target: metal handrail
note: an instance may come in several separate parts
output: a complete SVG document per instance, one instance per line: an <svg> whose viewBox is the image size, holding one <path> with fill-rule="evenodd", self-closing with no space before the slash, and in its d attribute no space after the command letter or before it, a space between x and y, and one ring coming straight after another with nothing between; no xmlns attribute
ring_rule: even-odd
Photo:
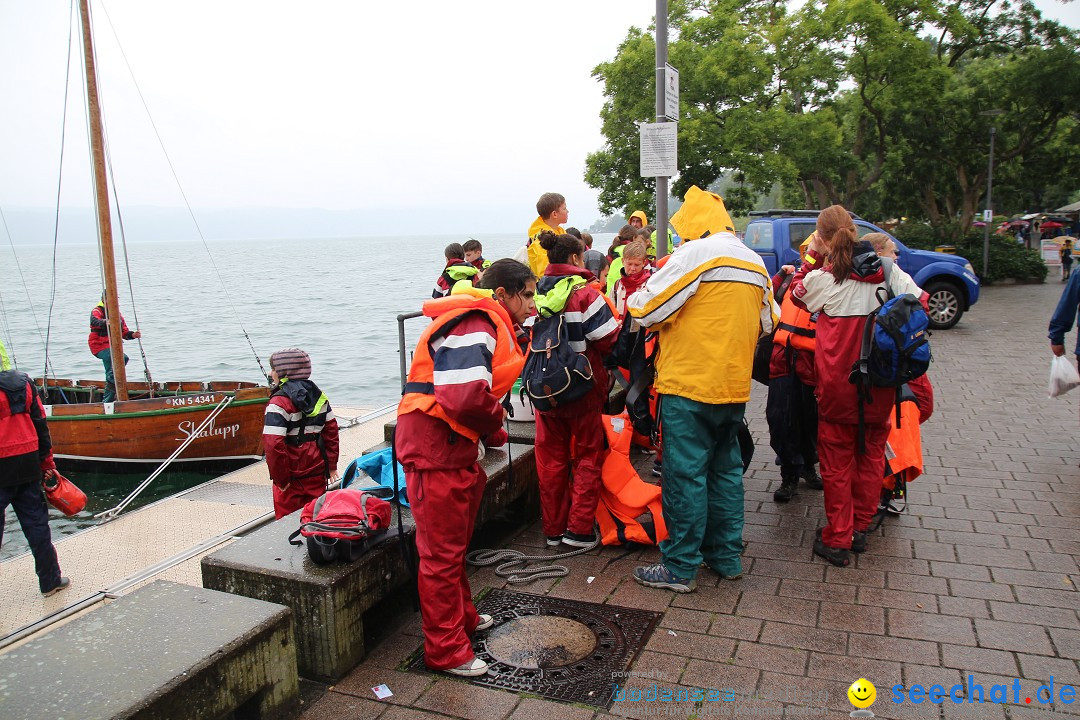
<svg viewBox="0 0 1080 720"><path fill-rule="evenodd" d="M415 311L410 313L397 314L399 359L400 379L403 391L407 380L406 346L405 341L405 322L406 320L423 316L423 312L419 311Z"/></svg>

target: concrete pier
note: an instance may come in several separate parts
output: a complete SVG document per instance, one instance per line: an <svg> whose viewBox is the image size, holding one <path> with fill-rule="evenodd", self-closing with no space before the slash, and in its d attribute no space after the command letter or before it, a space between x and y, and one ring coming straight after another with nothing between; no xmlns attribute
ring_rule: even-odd
<svg viewBox="0 0 1080 720"><path fill-rule="evenodd" d="M745 576L733 582L702 569L697 592L685 596L638 586L629 576L635 565L658 561L659 551L607 548L568 560L569 577L512 587L516 590L660 611L666 614L627 676L612 681L647 693L649 686L731 689L735 695L716 716L714 701L621 701L602 711L473 686L447 677L400 672L397 667L422 643L419 616L412 615L356 669L305 712L305 719L341 714L383 720L457 718L482 720L755 717L845 717L854 710L846 689L860 677L875 683L878 698L869 709L879 718L1036 720L1080 714L1080 703L1061 696L1063 686L1080 686L1080 567L1080 456L1079 389L1057 400L1046 399L1050 354L1045 330L1063 286L1052 277L1045 285L991 286L955 329L933 333L931 378L936 390L936 413L922 428L926 473L910 486L908 514L889 518L850 567L836 568L811 555L815 528L824 524L821 492L800 487L798 496L785 506L772 502L772 492L780 485L764 417L765 388L756 384L747 411L758 452L746 480ZM544 554L544 537L538 521L508 541L510 547ZM473 592L508 586L487 567L471 574ZM1006 703L991 702L993 685L1008 686ZM370 689L385 682L395 695L379 701ZM930 702L928 693L937 684L946 692L942 702ZM913 702L908 691L918 684L924 691L921 703ZM947 695L955 686L966 702L956 703ZM893 686L904 688L904 702L894 702ZM965 700L982 687L984 703ZM638 457L645 478L652 458ZM1045 696L1052 677L1054 702ZM1071 356L1075 332L1065 341Z"/></svg>
<svg viewBox="0 0 1080 720"><path fill-rule="evenodd" d="M271 720L293 717L299 705L294 634L290 609L280 605L159 580L94 612L0 656L0 716L9 720L123 718L165 720L195 718L246 717Z"/></svg>

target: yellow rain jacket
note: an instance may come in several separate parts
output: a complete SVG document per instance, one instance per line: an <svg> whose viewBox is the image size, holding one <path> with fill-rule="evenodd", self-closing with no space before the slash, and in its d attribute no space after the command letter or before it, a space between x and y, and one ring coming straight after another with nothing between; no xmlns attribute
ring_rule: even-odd
<svg viewBox="0 0 1080 720"><path fill-rule="evenodd" d="M547 253L536 240L541 232L552 229L539 215L528 228L528 236L529 240L528 249L528 264L537 278L542 277L549 262ZM565 234L564 229L560 225L553 230L557 234Z"/></svg>
<svg viewBox="0 0 1080 720"><path fill-rule="evenodd" d="M671 222L684 241L663 268L654 273L645 287L627 299L627 309L643 326L659 331L660 350L656 362L657 376L655 387L660 394L671 394L707 404L745 403L749 400L754 349L760 336L772 331L779 318L779 309L772 295L770 277L760 257L737 239L721 197L692 186L685 196L685 203Z"/></svg>
<svg viewBox="0 0 1080 720"><path fill-rule="evenodd" d="M627 222L629 225L629 220L636 217L640 219L641 223L641 227L644 228L648 223L647 217L644 211L640 210L637 210L632 212L629 218L627 218Z"/></svg>

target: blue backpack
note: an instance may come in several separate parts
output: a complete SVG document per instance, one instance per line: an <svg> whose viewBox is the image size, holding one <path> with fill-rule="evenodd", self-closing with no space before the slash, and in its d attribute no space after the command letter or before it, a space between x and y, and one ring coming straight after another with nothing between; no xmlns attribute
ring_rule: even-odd
<svg viewBox="0 0 1080 720"><path fill-rule="evenodd" d="M886 298L879 297L882 306L868 316L864 327L860 355L852 369L849 380L859 387L859 448L863 451L863 405L870 399L870 387L886 387L897 388L896 427L900 427L900 394L904 384L926 373L932 358L929 342L928 317L919 300L909 293L894 297L890 283L893 261L888 258L881 258L884 273Z"/></svg>
<svg viewBox="0 0 1080 720"><path fill-rule="evenodd" d="M565 323L564 313L560 312L546 318L538 317L532 330L529 352L522 373L522 388L532 400L535 410L546 411L584 397L594 388L593 372L588 359L582 354L571 349Z"/></svg>

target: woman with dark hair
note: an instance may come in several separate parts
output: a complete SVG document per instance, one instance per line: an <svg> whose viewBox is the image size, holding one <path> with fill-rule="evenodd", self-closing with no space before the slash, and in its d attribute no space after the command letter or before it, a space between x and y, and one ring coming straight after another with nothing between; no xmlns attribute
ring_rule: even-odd
<svg viewBox="0 0 1080 720"><path fill-rule="evenodd" d="M593 372L593 390L583 397L550 410L536 412L535 454L539 483L543 526L548 545L553 547L563 543L576 547L588 547L595 542L594 521L599 495L604 446L603 411L608 385L603 359L615 343L620 327L604 297L590 283L596 278L583 266L584 244L576 237L545 232L539 236L539 241L548 254L549 264L537 285L537 310L542 318L562 313L570 348L586 357Z"/></svg>
<svg viewBox="0 0 1080 720"><path fill-rule="evenodd" d="M866 532L876 509L882 485L890 414L894 408L895 392L892 388L873 388L863 407L864 446L858 447L859 403L855 385L848 381L851 370L861 351L862 335L868 315L880 306L887 279L882 263L870 242L859 240L850 214L840 205L832 205L819 213L816 231L805 258L792 283L792 298L812 313L819 313L816 326L815 370L817 377L816 397L818 404L818 449L827 523L814 543L814 552L839 567L849 564L849 551L862 552L866 549ZM894 295L910 293L926 304L927 296L904 271L894 264L889 272L888 285Z"/></svg>
<svg viewBox="0 0 1080 720"><path fill-rule="evenodd" d="M470 677L486 674L488 665L472 651L470 635L493 625L492 616L477 614L465 569L465 555L488 478L478 463L481 443L494 448L507 442L501 401L520 375L524 362L516 337L517 326L534 312L535 278L528 267L512 259L497 260L485 271L481 285L492 292L490 296L474 290L424 302L423 311L432 321L419 340L398 411L396 445L398 457L405 469L407 490L416 527L416 544L420 561L418 577L426 664L433 669Z"/></svg>

